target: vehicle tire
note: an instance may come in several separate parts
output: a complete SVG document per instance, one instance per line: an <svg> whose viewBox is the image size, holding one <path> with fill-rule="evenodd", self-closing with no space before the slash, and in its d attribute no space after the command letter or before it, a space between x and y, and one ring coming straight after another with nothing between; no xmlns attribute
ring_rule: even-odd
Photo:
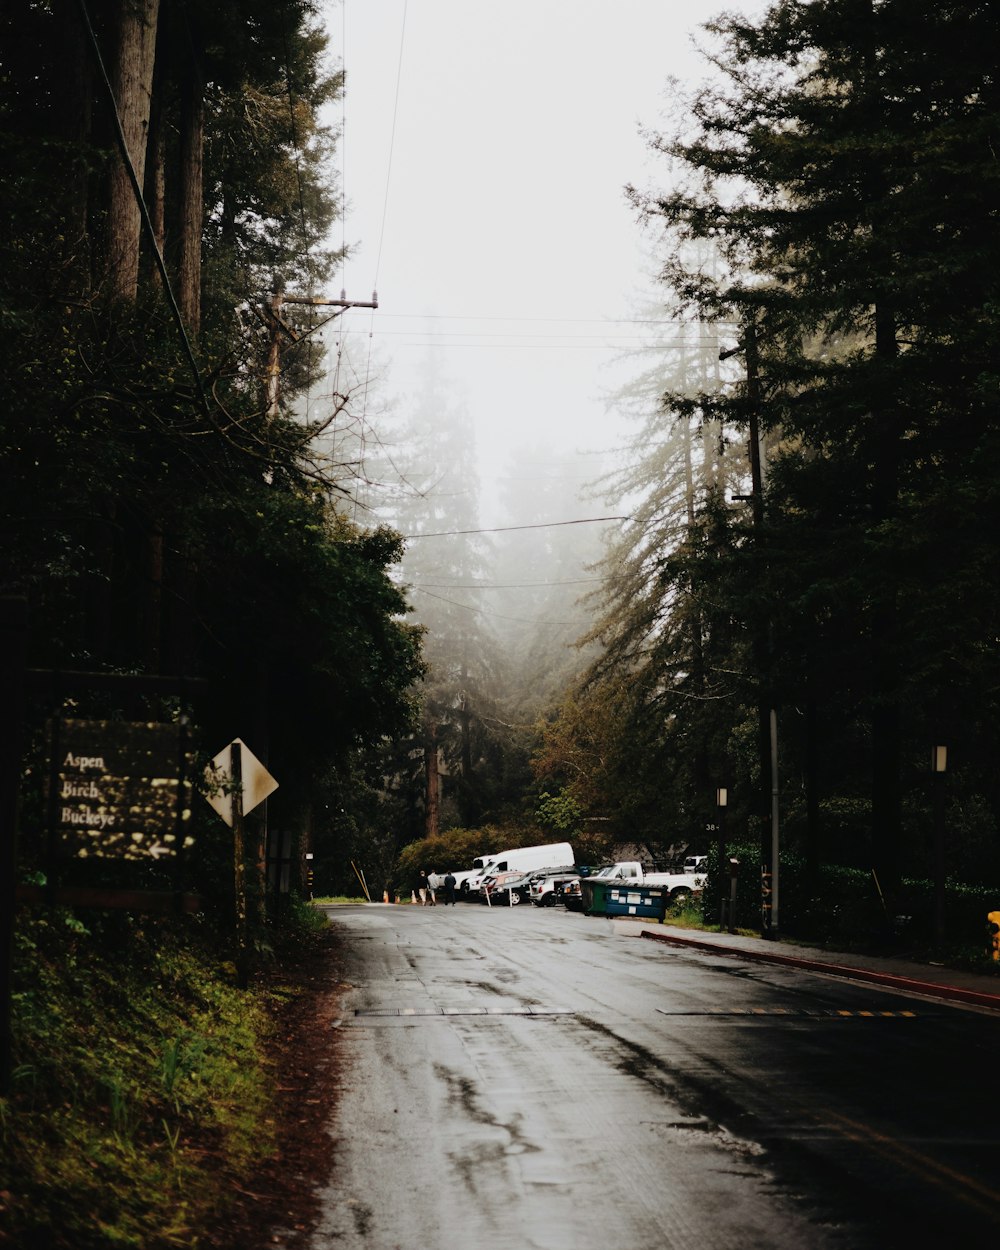
<svg viewBox="0 0 1000 1250"><path fill-rule="evenodd" d="M689 888L685 887L677 887L669 894L669 901L671 905L676 905L682 903L686 903L691 897L691 892Z"/></svg>
<svg viewBox="0 0 1000 1250"><path fill-rule="evenodd" d="M522 896L518 890L508 891L510 905L515 906L522 902Z"/></svg>
<svg viewBox="0 0 1000 1250"><path fill-rule="evenodd" d="M461 894L468 898L469 890L469 886L467 881L462 881L460 887Z"/></svg>

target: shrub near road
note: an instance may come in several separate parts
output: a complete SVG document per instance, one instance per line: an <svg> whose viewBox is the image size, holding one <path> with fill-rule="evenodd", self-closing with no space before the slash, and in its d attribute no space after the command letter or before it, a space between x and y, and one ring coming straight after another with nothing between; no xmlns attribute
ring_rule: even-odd
<svg viewBox="0 0 1000 1250"><path fill-rule="evenodd" d="M189 1247L226 1244L210 1231L231 1218L247 1190L260 1189L260 1166L275 1155L279 1142L278 1091L268 1052L274 1040L279 1009L286 1014L298 990L275 977L241 992L212 934L199 922L164 922L126 915L101 916L83 923L68 911L52 910L24 917L18 931L13 1077L10 1095L0 1101L0 1175L0 1243L22 1248Z"/></svg>

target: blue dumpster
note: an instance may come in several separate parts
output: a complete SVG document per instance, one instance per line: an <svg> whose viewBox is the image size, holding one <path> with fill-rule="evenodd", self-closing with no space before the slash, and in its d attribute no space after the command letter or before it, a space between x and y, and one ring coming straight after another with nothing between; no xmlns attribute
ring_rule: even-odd
<svg viewBox="0 0 1000 1250"><path fill-rule="evenodd" d="M662 921L665 916L668 899L667 887L653 886L629 885L614 881L602 881L583 878L581 882L585 910L589 915L632 916L643 919Z"/></svg>

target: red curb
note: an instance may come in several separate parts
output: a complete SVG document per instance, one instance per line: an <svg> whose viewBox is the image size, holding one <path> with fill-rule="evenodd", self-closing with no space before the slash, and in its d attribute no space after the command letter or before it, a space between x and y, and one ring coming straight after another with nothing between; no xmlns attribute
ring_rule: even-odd
<svg viewBox="0 0 1000 1250"><path fill-rule="evenodd" d="M861 980L935 997L968 1003L1000 1011L1000 995L950 985L920 981L890 973L839 965L800 957L746 949L737 949L697 940L643 930L638 936L652 940L690 947L712 953L785 965L855 980Z"/></svg>

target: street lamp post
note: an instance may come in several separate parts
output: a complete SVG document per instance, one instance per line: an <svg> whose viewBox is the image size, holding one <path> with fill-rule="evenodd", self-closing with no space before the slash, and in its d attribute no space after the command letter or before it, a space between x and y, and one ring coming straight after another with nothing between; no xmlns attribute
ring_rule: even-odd
<svg viewBox="0 0 1000 1250"><path fill-rule="evenodd" d="M771 624L769 620L758 626L753 639L753 652L758 684L758 797L761 820L761 920L763 937L773 939L778 937L779 851L779 816L777 715L773 705ZM748 449L751 477L751 494L732 497L751 502L754 544L759 554L766 557L764 528L766 464L761 414L763 403L756 318L751 312L745 319L742 341L738 346L720 353L720 360L743 351L745 358L748 411Z"/></svg>
<svg viewBox="0 0 1000 1250"><path fill-rule="evenodd" d="M728 789L720 786L716 791L717 825L717 853L719 880L720 916L720 928L726 924L727 865L726 848L725 821L726 809L728 805Z"/></svg>
<svg viewBox="0 0 1000 1250"><path fill-rule="evenodd" d="M934 942L939 946L943 943L945 930L945 875L944 822L945 778L947 767L947 747L943 745L932 746L931 763L933 794L933 816L934 822L933 839L934 887Z"/></svg>

